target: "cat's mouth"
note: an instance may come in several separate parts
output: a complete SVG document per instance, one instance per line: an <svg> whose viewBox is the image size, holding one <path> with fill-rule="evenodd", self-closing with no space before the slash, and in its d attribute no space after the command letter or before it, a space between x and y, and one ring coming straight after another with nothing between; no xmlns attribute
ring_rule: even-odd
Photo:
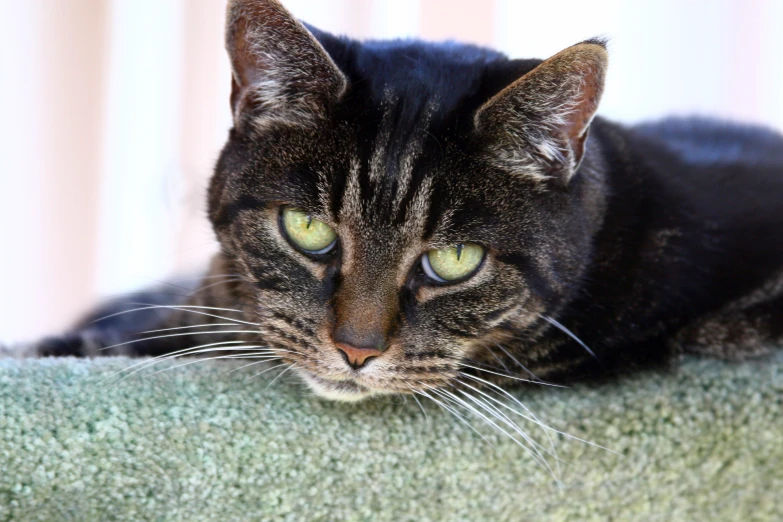
<svg viewBox="0 0 783 522"><path fill-rule="evenodd" d="M381 390L374 390L359 383L352 379L344 380L332 380L323 378L306 371L301 371L300 375L312 390L318 395L328 399L346 402L356 402L371 396L381 394Z"/></svg>

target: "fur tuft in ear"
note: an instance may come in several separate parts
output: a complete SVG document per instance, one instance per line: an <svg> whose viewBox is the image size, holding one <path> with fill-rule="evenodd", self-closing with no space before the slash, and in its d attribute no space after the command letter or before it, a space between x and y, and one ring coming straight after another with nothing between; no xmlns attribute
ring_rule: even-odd
<svg viewBox="0 0 783 522"><path fill-rule="evenodd" d="M508 170L542 180L555 178L567 183L579 167L583 157L589 126L597 110L603 90L608 59L604 40L592 39L566 49L546 60L504 89L483 105L475 114L475 127L487 142L488 149L499 166Z"/></svg>
<svg viewBox="0 0 783 522"><path fill-rule="evenodd" d="M229 0L227 10L226 46L232 65L233 79L231 101L235 124L240 129L247 119L256 128L263 128L272 123L305 125L327 115L330 107L345 91L348 81L314 36L276 0Z"/></svg>

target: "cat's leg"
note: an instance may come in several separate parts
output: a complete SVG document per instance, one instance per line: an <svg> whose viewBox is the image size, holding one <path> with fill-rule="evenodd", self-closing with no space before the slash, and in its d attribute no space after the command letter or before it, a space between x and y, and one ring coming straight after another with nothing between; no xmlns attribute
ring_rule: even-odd
<svg viewBox="0 0 783 522"><path fill-rule="evenodd" d="M783 343L783 295L750 303L743 307L732 306L719 313L705 317L679 331L672 342L682 351L730 359L741 359L765 354Z"/></svg>
<svg viewBox="0 0 783 522"><path fill-rule="evenodd" d="M247 329L241 296L242 292L236 289L239 277L230 272L222 258L216 257L206 275L191 281L179 281L175 284L165 284L153 290L137 293L107 302L97 308L64 335L50 337L32 345L18 349L16 355L50 357L72 356L79 357L118 356L158 356L184 349L246 337L238 331Z"/></svg>

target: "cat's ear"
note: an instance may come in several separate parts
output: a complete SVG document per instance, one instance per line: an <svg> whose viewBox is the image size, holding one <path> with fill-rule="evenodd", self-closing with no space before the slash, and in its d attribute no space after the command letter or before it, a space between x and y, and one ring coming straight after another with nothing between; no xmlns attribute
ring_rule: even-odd
<svg viewBox="0 0 783 522"><path fill-rule="evenodd" d="M347 80L315 37L289 12L277 0L229 0L227 11L226 47L231 61L233 77L231 104L235 122L238 127L248 120L256 127L263 127L272 122L306 125L328 114L329 107L337 101L346 89Z"/></svg>
<svg viewBox="0 0 783 522"><path fill-rule="evenodd" d="M503 168L540 180L555 179L567 183L579 167L584 154L588 129L598 107L604 85L608 57L604 41L589 40L568 48L541 63L485 103L475 114L475 126L486 142L494 161Z"/></svg>

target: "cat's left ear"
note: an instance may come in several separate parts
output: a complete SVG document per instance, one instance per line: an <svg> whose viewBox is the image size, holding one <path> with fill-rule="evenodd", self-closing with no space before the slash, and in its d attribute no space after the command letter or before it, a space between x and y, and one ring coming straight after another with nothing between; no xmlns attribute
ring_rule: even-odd
<svg viewBox="0 0 783 522"><path fill-rule="evenodd" d="M589 126L596 112L604 86L608 57L604 41L590 40L566 49L541 63L485 103L475 114L475 126L486 143L494 162L503 168L541 181L555 179L567 183L579 167L583 157Z"/></svg>
<svg viewBox="0 0 783 522"><path fill-rule="evenodd" d="M227 7L226 46L231 61L233 77L231 104L237 128L249 120L258 128L272 122L304 125L327 116L329 109L345 92L347 79L312 33L276 0L230 0Z"/></svg>

